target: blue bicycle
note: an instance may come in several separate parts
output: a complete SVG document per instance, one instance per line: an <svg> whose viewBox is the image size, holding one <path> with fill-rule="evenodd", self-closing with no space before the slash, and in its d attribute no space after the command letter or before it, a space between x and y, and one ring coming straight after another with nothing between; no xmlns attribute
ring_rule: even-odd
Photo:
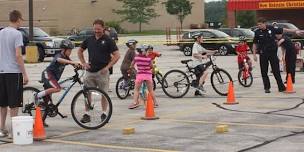
<svg viewBox="0 0 304 152"><path fill-rule="evenodd" d="M86 129L97 129L103 126L110 120L112 113L112 103L110 98L107 93L97 88L91 87L85 87L81 79L85 72L79 68L75 68L74 71L75 75L71 77L65 79L59 82L61 86L66 83L70 83L68 86L63 88L64 92L59 99L57 103L54 103L50 95L44 97L42 102L37 106L41 107L41 112L43 121L44 123L47 117L54 117L58 115L64 118L68 117L60 113L58 107L63 101L66 96L75 84L77 83L80 85L80 89L74 96L71 105L71 113L74 120L78 125ZM39 89L32 87L25 87L23 93L23 102L22 113L32 115L34 114L35 106L35 99L34 94L40 92ZM90 116L90 120L87 122L82 122L81 119L85 114ZM77 73L81 70L82 74Z"/></svg>

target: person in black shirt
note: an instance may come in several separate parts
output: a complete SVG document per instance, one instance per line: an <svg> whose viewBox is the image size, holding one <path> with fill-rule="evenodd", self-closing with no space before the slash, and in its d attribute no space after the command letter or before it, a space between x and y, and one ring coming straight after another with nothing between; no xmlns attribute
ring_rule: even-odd
<svg viewBox="0 0 304 152"><path fill-rule="evenodd" d="M291 40L287 36L283 36L283 30L277 30L276 37L278 40L278 46L281 46L283 49L285 53L286 73L287 72L286 78L286 82L287 82L288 74L291 74L293 84L294 82L295 84L295 76L296 60L297 56L296 54L296 50Z"/></svg>
<svg viewBox="0 0 304 152"><path fill-rule="evenodd" d="M69 57L71 54L72 49L74 48L74 44L69 40L63 40L61 43L60 47L62 51L61 52L61 53L56 54L49 66L42 72L42 81L46 90L40 92L35 95L35 101L37 105L41 102L43 101L40 99L47 95L58 92L62 89L61 88L58 82L64 70L66 65L70 64L75 66L79 66L81 64L79 63L71 60Z"/></svg>
<svg viewBox="0 0 304 152"><path fill-rule="evenodd" d="M265 93L270 93L270 83L268 75L268 69L269 63L270 63L274 77L275 77L278 87L279 92L282 92L286 90L286 89L282 81L282 80L279 69L279 61L277 55L277 51L278 47L276 41L275 34L277 30L282 30L288 32L294 32L298 34L302 33L302 32L294 30L288 29L283 29L269 25L266 25L266 20L262 18L259 18L257 22L258 29L255 30L255 35L253 41L253 57L256 62L257 58L256 53L259 52L260 56L260 65L261 71L264 87Z"/></svg>
<svg viewBox="0 0 304 152"><path fill-rule="evenodd" d="M78 56L83 67L87 70L86 74L84 78L84 83L86 87L96 87L106 92L108 91L109 87L109 69L119 60L120 56L118 49L114 41L109 36L104 33L105 29L103 20L98 19L93 22L93 27L95 35L88 38L82 42L81 46L78 51ZM102 122L106 117L107 106L106 98L102 97L101 103L103 112L101 115ZM81 120L82 123L87 123L91 121L90 115L86 112ZM88 62L86 62L83 52L87 49L88 51Z"/></svg>

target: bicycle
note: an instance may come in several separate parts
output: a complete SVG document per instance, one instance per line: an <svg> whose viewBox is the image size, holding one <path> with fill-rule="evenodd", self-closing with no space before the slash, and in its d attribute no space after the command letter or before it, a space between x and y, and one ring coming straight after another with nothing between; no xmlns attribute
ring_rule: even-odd
<svg viewBox="0 0 304 152"><path fill-rule="evenodd" d="M162 87L163 90L166 95L172 98L180 98L184 96L188 93L190 86L195 88L197 83L195 78L194 80L195 72L194 68L190 67L188 63L193 60L190 59L188 60L182 60L181 63L186 65L187 69L186 73L180 70L171 70L166 73L164 77L168 84L168 87ZM210 76L213 89L220 95L225 96L227 96L228 92L227 93L229 82L233 80L232 79L229 73L223 69L219 68L215 63L215 58L213 55L209 55L211 56L208 56L209 61L205 64L207 70L211 65L213 70L213 71ZM177 92L177 95L173 94ZM190 84L190 79L192 80Z"/></svg>
<svg viewBox="0 0 304 152"><path fill-rule="evenodd" d="M43 97L43 101L37 106L41 107L42 118L44 123L47 117L56 117L58 114L62 118L68 118L61 113L60 113L58 108L63 101L65 97L76 83L80 84L80 89L74 96L72 100L71 107L71 113L74 120L78 125L86 129L97 129L102 127L110 120L112 113L112 103L110 98L105 91L92 87L85 87L81 79L85 72L83 72L80 76L78 72L81 68L74 68L75 75L67 78L59 82L60 85L70 82L69 87L63 87L64 92L56 104L52 102L52 98L50 95ZM35 105L35 99L34 94L40 92L39 89L32 87L25 87L23 93L23 102L22 113L27 114L33 116L32 111L36 110ZM84 114L89 114L92 121L83 124L80 120ZM106 105L106 110L102 111L101 103L102 97L104 100L103 105ZM102 114L106 111L106 117L102 119Z"/></svg>
<svg viewBox="0 0 304 152"><path fill-rule="evenodd" d="M130 77L128 81L127 79L127 85L123 84L126 82L124 82L124 78L122 77L119 78L116 83L116 87L115 88L117 97L121 99L126 99L131 93L132 95L134 90L135 84L135 78L136 78L135 74L133 74L129 73ZM153 90L157 89L156 88L156 83L154 79L152 79L153 83Z"/></svg>
<svg viewBox="0 0 304 152"><path fill-rule="evenodd" d="M253 77L249 66L248 61L244 56L243 59L242 68L239 70L238 75L238 80L241 85L245 87L250 87L252 85L253 81Z"/></svg>

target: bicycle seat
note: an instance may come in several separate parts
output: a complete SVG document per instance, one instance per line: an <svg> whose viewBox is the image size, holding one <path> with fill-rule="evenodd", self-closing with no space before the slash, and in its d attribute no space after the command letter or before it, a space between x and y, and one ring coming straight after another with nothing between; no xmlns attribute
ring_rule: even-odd
<svg viewBox="0 0 304 152"><path fill-rule="evenodd" d="M182 60L181 62L182 64L186 64L191 61L193 60L191 59L187 59L189 60Z"/></svg>

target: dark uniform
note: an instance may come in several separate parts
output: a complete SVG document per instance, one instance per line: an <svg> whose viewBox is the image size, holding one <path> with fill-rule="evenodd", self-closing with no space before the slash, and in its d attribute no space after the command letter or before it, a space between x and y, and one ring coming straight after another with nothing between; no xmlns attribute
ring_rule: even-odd
<svg viewBox="0 0 304 152"><path fill-rule="evenodd" d="M283 37L284 41L281 45L282 48L284 48L286 53L285 54L286 70L287 74L286 76L286 80L287 82L288 74L291 74L293 84L294 82L295 84L295 76L296 60L297 56L296 54L296 50L291 40L286 36Z"/></svg>
<svg viewBox="0 0 304 152"><path fill-rule="evenodd" d="M260 64L261 72L265 91L270 89L270 83L268 75L268 71L269 61L278 86L278 88L280 92L285 90L285 87L282 81L279 68L279 61L277 55L277 51L278 47L276 41L275 35L278 28L274 28L273 26L269 26L267 25L265 30L259 29L255 30L255 34L254 38L253 43L257 45L257 49L260 55Z"/></svg>

